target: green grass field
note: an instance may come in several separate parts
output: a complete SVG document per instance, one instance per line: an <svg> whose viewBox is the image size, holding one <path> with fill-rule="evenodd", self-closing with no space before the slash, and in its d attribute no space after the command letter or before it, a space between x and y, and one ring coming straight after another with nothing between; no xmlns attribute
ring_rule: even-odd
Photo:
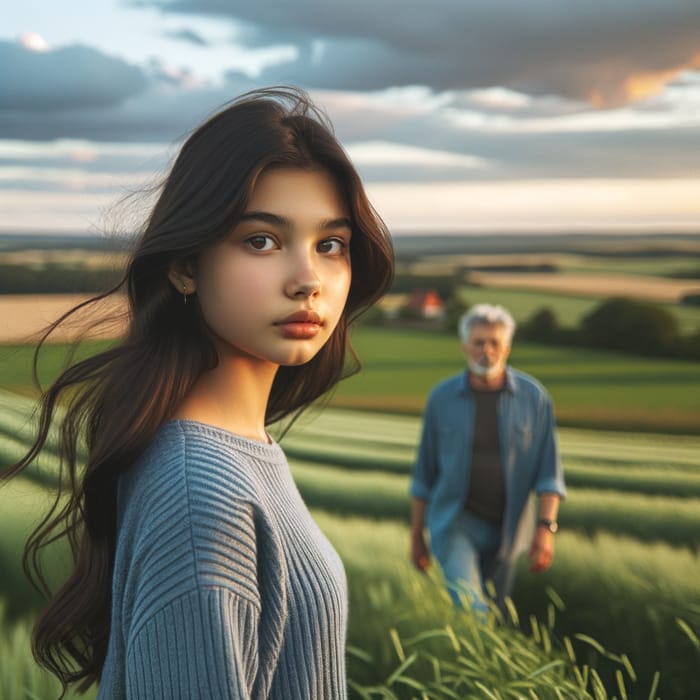
<svg viewBox="0 0 700 700"><path fill-rule="evenodd" d="M696 489L700 475L700 437L608 432L562 428L559 432L563 460L571 481L581 484L571 488L561 513L562 532L557 541L558 552L555 566L545 575L536 576L522 569L515 591L515 604L523 619L545 619L550 601L545 592L550 589L561 595L565 609L558 612L555 633L559 639L581 633L601 641L610 650L627 653L638 673L641 688L649 688L654 669L661 669L662 698L688 698L700 693L700 684L691 672L700 650L695 640L700 630L700 557L697 534L700 530L700 498ZM404 568L408 551L408 472L421 421L412 416L331 410L303 419L282 443L292 457L294 476L308 504L350 518L352 522L371 522L372 544L366 546L355 528L328 532L346 561L353 565L370 555L381 572L401 570L409 581L414 574ZM580 654L592 663L602 663L599 651L583 649ZM610 668L602 672L610 687L614 673ZM391 531L382 530L388 519L398 521ZM640 688L628 697L647 697ZM690 624L690 636L682 627Z"/></svg>
<svg viewBox="0 0 700 700"><path fill-rule="evenodd" d="M700 658L700 650L693 641L700 631L700 556L696 532L700 531L700 497L687 491L700 477L700 438L649 434L644 435L563 428L559 431L565 468L570 464L570 494L562 509L555 565L547 574L535 576L522 567L513 596L520 632L476 624L473 619L455 618L437 579L427 579L412 571L408 563L408 478L421 421L417 416L329 409L304 415L283 440L300 491L346 563L351 594L349 670L355 697L363 697L362 688L389 688L399 699L435 684L433 658L442 658L441 684L460 655L477 660L465 682L479 698L478 681L505 699L527 691L530 675L554 662L535 697L550 697L546 688L570 688L562 697L623 697L617 685L623 683L628 697L648 697L656 669L660 671L658 696L666 700L684 700L700 693L700 681L690 671ZM56 472L49 460L43 471L44 482L30 474L0 489L0 566L5 573L0 582L0 591L12 620L32 612L38 603L19 570L22 541L48 500L45 483ZM31 404L24 398L0 393L0 434L20 425ZM4 641L7 658L20 658L19 647L26 649L26 622L6 623ZM27 687L44 687L19 660L13 667L13 678L29 678ZM440 646L446 638L446 624L456 631L457 650ZM578 674L587 673L588 695L572 689ZM67 559L59 551L49 565L57 578ZM512 670L496 659L495 648L506 658L521 659ZM664 495L654 494L653 485L660 475L668 485ZM606 690L593 693L595 670ZM415 653L415 659L386 686L386 682ZM629 671L621 654L626 654L634 671Z"/></svg>
<svg viewBox="0 0 700 700"><path fill-rule="evenodd" d="M697 556L659 544L652 548L615 536L586 537L569 531L559 538L557 565L546 575L536 579L522 571L514 602L520 624L510 629L454 612L434 571L430 579L413 572L407 562L408 527L402 523L333 514L316 510L313 515L339 551L347 569L350 587L349 676L354 688L382 687L408 657L418 656L390 686L399 698L415 697L410 692L434 682L435 668L430 659L437 658L441 665L441 686L456 688L452 666L463 653L474 662L468 673L464 668L460 687L477 694L457 697L480 697L477 682L500 698L521 697L507 692L519 687L523 693L531 682L537 697L614 697L618 673L631 697L645 697L654 679L640 664L639 649L626 638L631 628L647 646L644 633L651 626L661 647L682 655L666 660L663 654L650 658L662 668L662 689L673 690L663 670L692 656L692 647L680 628L672 623L674 615L687 617L686 601L698 596ZM29 697L17 692L17 682L44 698L54 685L29 662L27 622L5 624L0 643L10 676L0 670L0 688L13 688L2 698ZM30 523L28 512L36 511L45 496L19 480L8 495L18 508L1 513L0 541L17 535L5 524L21 522L22 535ZM587 695L577 688L572 659L576 659L578 673L597 671L610 691ZM624 663L606 657L581 638L582 634L598 640L612 653L625 650L631 659ZM611 631L599 615L608 602L616 601L616 625ZM565 606L545 593L547 586L563 594ZM447 625L455 636L457 649L448 640ZM540 606L539 623L530 616ZM633 607L639 611L635 618L626 619ZM552 599L562 609L553 615ZM652 584L640 589L640 577ZM14 601L14 593L4 590L5 597ZM563 690L563 696L554 695L555 686ZM667 693L663 697L686 697ZM576 628L569 623L576 615Z"/></svg>
<svg viewBox="0 0 700 700"><path fill-rule="evenodd" d="M0 388L9 388L29 395L35 392L32 372L34 347L29 345L21 344L16 345L8 344L0 344ZM43 386L53 380L64 366L70 355L72 348L69 344L61 343L51 343L44 346L38 366L39 379ZM108 347L110 342L102 341L91 341L81 344L75 354L75 359L81 359Z"/></svg>
<svg viewBox="0 0 700 700"><path fill-rule="evenodd" d="M585 349L545 346L515 342L510 361L516 367L537 377L552 394L559 424L604 429L697 434L700 430L700 363L642 358ZM331 405L374 410L420 414L429 390L439 381L464 369L465 362L456 337L445 334L406 330L363 327L354 331L353 342L363 365L363 371L340 384L331 400Z"/></svg>
<svg viewBox="0 0 700 700"><path fill-rule="evenodd" d="M549 391L554 399L558 422L562 425L605 429L697 434L700 430L700 363L636 357L588 349L547 346L516 341L511 356L511 364L537 377ZM351 336L363 366L363 371L341 383L331 398L331 405L420 415L429 390L439 381L464 369L465 363L457 339L445 333L369 327L358 327ZM32 348L28 346L0 346L0 386L28 394L32 393ZM40 358L40 378L44 383L56 376L68 354L67 345L47 345ZM106 347L105 343L85 343L78 352L79 357Z"/></svg>
<svg viewBox="0 0 700 700"><path fill-rule="evenodd" d="M700 271L697 261L687 257L657 255L648 257L612 257L577 255L562 255L555 258L558 269L564 272L583 272L628 275L646 275L654 277L671 277L679 273L699 275Z"/></svg>
<svg viewBox="0 0 700 700"><path fill-rule="evenodd" d="M359 327L352 336L365 369L360 374L341 383L330 399L330 408L307 411L282 440L300 491L345 561L350 584L349 672L355 697L419 697L419 686L439 697L458 672L466 674L457 697L488 697L476 683L486 683L498 697L527 697L537 677L536 698L558 697L553 688L568 689L561 697L648 698L656 669L661 675L655 697L672 700L700 697L700 681L692 671L700 659L700 552L700 364L638 358L588 350L517 343L512 354L513 365L538 377L553 396L560 426L558 433L570 494L562 509L555 567L536 577L522 568L513 597L520 623L516 631L478 625L471 619L455 618L439 583L413 572L408 563L408 482L420 428L420 415L427 393L437 381L465 369L457 339L446 334ZM6 622L0 626L0 659L0 697L5 698L47 698L55 686L34 668L27 651L28 621L39 602L20 571L21 544L48 500L58 467L54 434L39 464L0 491L0 591ZM0 467L16 460L32 435L31 349L25 346L0 347L0 385L13 391L0 391ZM66 346L50 345L41 357L41 381L49 381L65 362ZM66 566L66 551L56 550L47 564L57 580ZM439 684L434 678L436 655L444 661ZM91 353L105 344L85 344L80 353ZM460 668L458 658L473 659L473 668ZM584 675L587 692L574 687ZM456 647L445 631L449 625L456 637ZM627 653L634 672L627 667L622 655Z"/></svg>

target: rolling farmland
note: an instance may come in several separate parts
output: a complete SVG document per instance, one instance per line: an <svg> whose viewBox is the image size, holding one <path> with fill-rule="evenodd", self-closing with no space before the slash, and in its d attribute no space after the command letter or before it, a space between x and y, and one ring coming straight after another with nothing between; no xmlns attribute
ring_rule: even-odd
<svg viewBox="0 0 700 700"><path fill-rule="evenodd" d="M314 409L303 415L281 442L302 495L345 562L350 587L349 670L351 697L374 698L630 698L684 700L700 696L700 511L700 364L693 362L644 358L578 348L515 343L511 363L540 379L554 397L569 495L562 508L554 567L536 576L521 566L508 621L480 620L453 610L433 566L428 578L409 567L408 486L425 396L437 381L465 367L454 335L365 326L352 331L364 371L340 384L325 410ZM457 266L549 263L561 273L541 280L529 273L508 278L495 271L481 273L480 286L462 286L459 292L467 302L504 303L521 323L542 307L551 307L563 327L574 328L606 295L622 290L636 296L654 293L677 318L685 334L700 330L700 308L678 304L678 295L698 287L693 256L602 256L559 253L543 255L460 255L423 257L413 266L440 271ZM28 650L29 628L40 601L24 579L20 565L22 542L50 501L57 477L56 440L52 435L41 458L19 478L0 488L0 696L5 700L57 697L56 683L36 669ZM31 347L22 344L0 346L0 388L0 425L0 467L10 464L23 452L31 435ZM0 341L19 343L37 329L36 301L6 298L3 316L21 325L9 323L0 331ZM42 384L57 376L69 353L69 346L57 343L44 347L38 368ZM56 582L65 572L67 552L59 547L50 551L47 566ZM42 324L74 300L55 296L40 314ZM109 340L84 342L76 357L101 350ZM685 281L663 280L681 272Z"/></svg>
<svg viewBox="0 0 700 700"><path fill-rule="evenodd" d="M553 396L558 422L563 425L603 429L700 434L700 363L674 360L649 359L589 349L549 346L517 342L511 354L512 364L538 378ZM331 399L331 406L420 414L428 391L441 379L464 369L464 359L457 341L451 334L367 327L357 329L352 338L363 365L363 371L340 384Z"/></svg>
<svg viewBox="0 0 700 700"><path fill-rule="evenodd" d="M700 363L676 360L651 359L589 349L549 346L518 342L513 349L511 359L513 365L536 376L553 396L559 425L603 429L685 434L700 434ZM362 372L342 382L330 397L330 405L340 407L420 415L428 392L440 379L464 369L464 361L457 340L448 333L429 333L411 330L361 327L354 330L352 340L362 362ZM27 345L0 345L0 386L25 394L32 392L32 347ZM56 376L70 354L70 346L58 343L45 346L40 357L38 372L44 384ZM109 341L93 341L82 344L77 350L76 359L106 348Z"/></svg>
<svg viewBox="0 0 700 700"><path fill-rule="evenodd" d="M665 698L691 698L698 689L697 677L690 672L700 653L678 621L700 630L700 559L697 536L700 526L700 469L696 456L700 450L700 439L688 436L640 435L561 428L561 448L569 476L569 497L562 510L557 559L551 571L538 577L522 569L513 598L523 633L496 637L507 655L535 654L533 663L544 663L544 655L566 653L565 636L581 668L596 668L613 697L616 671L622 675L630 696L646 697L656 669L661 671L659 695ZM287 452L300 491L345 561L351 585L350 676L357 690L383 683L401 663L396 638L406 660L414 650L417 658L405 677L425 684L429 675L427 658L437 651L414 640L424 632L449 623L465 643L483 645L489 629L476 631L473 621L455 619L442 597L442 586L411 571L407 561L409 536L407 523L409 470L420 424L418 417L334 409L303 416L281 443ZM36 606L18 570L19 544L42 503L46 506L46 483L56 476L50 452L39 475L33 472L3 488L0 521L0 566L13 574L3 578L1 594L11 603L7 615L28 612ZM25 445L28 400L4 392L0 397L0 453L6 465ZM479 666L494 687L516 681L490 657ZM636 684L622 662L609 658L576 635L590 636L612 653L626 653L638 679ZM401 682L393 682L395 697L411 697ZM564 684L574 678L563 672L549 683Z"/></svg>

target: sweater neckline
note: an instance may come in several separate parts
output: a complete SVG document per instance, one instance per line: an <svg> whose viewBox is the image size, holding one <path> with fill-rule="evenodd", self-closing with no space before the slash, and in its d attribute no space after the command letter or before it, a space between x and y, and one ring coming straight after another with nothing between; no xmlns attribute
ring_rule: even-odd
<svg viewBox="0 0 700 700"><path fill-rule="evenodd" d="M223 444L231 445L237 449L255 456L269 459L273 461L284 460L284 452L278 443L271 437L271 443L266 443L237 434L220 427L190 419L173 419L165 422L164 427L172 427L185 433L201 435Z"/></svg>

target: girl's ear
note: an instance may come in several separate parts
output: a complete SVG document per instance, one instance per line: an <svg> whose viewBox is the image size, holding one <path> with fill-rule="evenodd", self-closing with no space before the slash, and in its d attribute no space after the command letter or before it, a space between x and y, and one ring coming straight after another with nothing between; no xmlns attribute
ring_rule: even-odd
<svg viewBox="0 0 700 700"><path fill-rule="evenodd" d="M192 262L188 260L178 260L171 263L168 270L168 278L179 294L189 295L195 292L197 287Z"/></svg>

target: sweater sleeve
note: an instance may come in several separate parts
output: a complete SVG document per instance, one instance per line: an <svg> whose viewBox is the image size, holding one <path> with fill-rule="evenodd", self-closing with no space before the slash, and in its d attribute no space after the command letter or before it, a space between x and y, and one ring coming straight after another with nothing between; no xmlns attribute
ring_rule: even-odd
<svg viewBox="0 0 700 700"><path fill-rule="evenodd" d="M166 498L161 494L148 509L138 534L128 571L125 605L129 612L125 638L125 690L127 698L199 698L244 699L257 693L262 618L258 574L261 542L258 535L253 505L236 497L226 480L218 481L214 472L199 470L193 460L188 471L186 490L176 488ZM268 635L262 631L263 643Z"/></svg>
<svg viewBox="0 0 700 700"><path fill-rule="evenodd" d="M194 591L170 602L156 613L141 627L129 646L126 661L126 698L133 699L176 700L180 698L236 700L251 698L258 668L258 609L252 602L218 586Z"/></svg>

